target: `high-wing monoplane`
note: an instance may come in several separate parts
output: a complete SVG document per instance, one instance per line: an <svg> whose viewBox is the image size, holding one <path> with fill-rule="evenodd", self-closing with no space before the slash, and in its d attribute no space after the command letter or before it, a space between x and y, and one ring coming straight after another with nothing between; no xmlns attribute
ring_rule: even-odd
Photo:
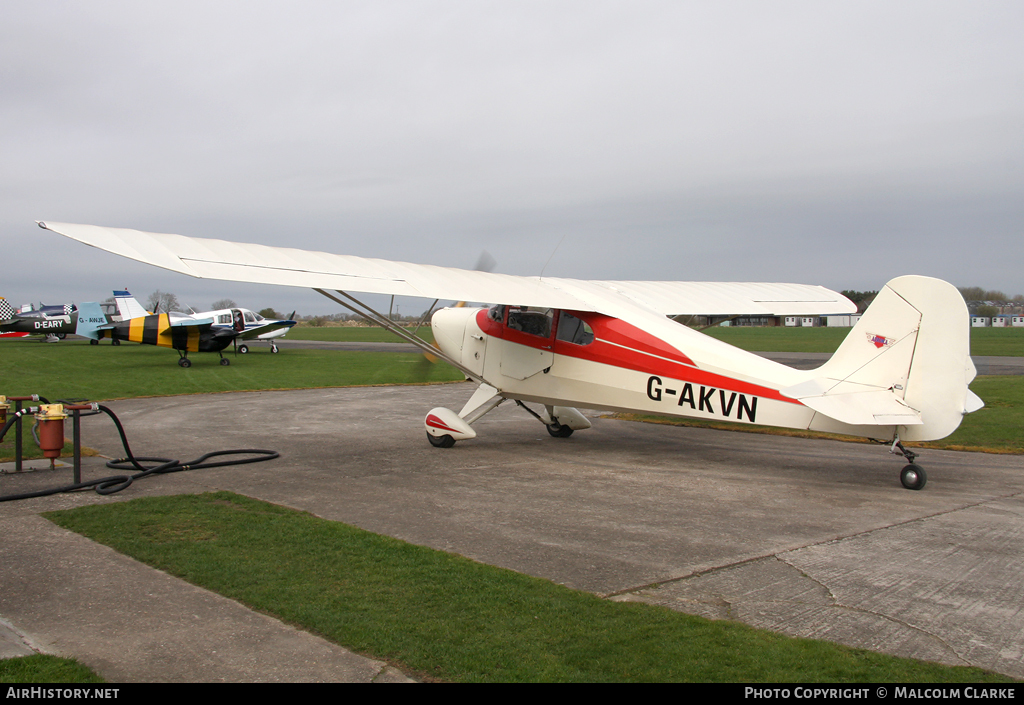
<svg viewBox="0 0 1024 705"><path fill-rule="evenodd" d="M198 278L308 287L449 362L479 385L460 412L440 407L428 411L424 423L430 443L441 448L477 436L472 424L508 399L534 414L554 437L565 437L592 424L577 408L648 413L833 432L883 441L908 461L900 476L905 487L920 490L927 477L903 442L940 439L955 431L964 415L984 405L967 387L976 372L969 355L969 317L961 294L947 282L922 276L902 276L887 283L830 360L816 370L797 370L723 343L671 319L679 315L814 316L855 311L849 299L823 287L793 284L596 281L514 276L106 227L39 222L40 226L101 249ZM348 291L421 297L432 299L494 302L487 308L442 308L433 314L431 325L440 352L352 296ZM539 412L525 406L532 402L543 407Z"/></svg>

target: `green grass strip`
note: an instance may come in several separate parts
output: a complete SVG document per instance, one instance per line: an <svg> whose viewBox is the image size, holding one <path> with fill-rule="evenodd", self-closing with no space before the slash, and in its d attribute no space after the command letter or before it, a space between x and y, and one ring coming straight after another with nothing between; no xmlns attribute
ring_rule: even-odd
<svg viewBox="0 0 1024 705"><path fill-rule="evenodd" d="M0 660L0 683L13 684L56 683L104 683L105 681L85 666L72 659L40 654Z"/></svg>
<svg viewBox="0 0 1024 705"><path fill-rule="evenodd" d="M322 636L341 645L429 679L470 682L658 682L681 681L772 682L904 682L1009 680L975 668L949 667L848 648L825 642L791 638L729 622L712 621L641 603L614 602L556 584L229 493L150 498L47 513L49 519L155 567Z"/></svg>
<svg viewBox="0 0 1024 705"><path fill-rule="evenodd" d="M93 401L140 397L239 391L447 382L464 379L460 373L445 363L431 364L419 353L381 353L348 351L287 349L282 342L282 353L272 354L263 346L253 345L250 354L234 356L228 349L224 356L232 361L229 366L220 366L218 355L210 353L191 353L192 367L184 369L177 365L178 353L171 349L128 343L115 347L106 342L93 347L85 341L65 341L55 344L44 344L34 341L9 340L0 342L0 394L15 396L39 394L51 399L85 399Z"/></svg>

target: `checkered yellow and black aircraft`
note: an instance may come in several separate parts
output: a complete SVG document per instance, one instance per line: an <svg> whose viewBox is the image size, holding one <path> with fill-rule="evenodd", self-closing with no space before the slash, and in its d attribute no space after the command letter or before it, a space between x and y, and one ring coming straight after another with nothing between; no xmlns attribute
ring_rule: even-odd
<svg viewBox="0 0 1024 705"><path fill-rule="evenodd" d="M15 335L44 335L48 341L63 340L67 335L76 333L77 308L75 304L45 305L21 311L17 310L2 297L0 297L0 333Z"/></svg>
<svg viewBox="0 0 1024 705"><path fill-rule="evenodd" d="M241 331L233 327L216 327L212 318L198 319L182 314L152 314L110 323L97 303L82 303L79 308L77 334L95 340L110 338L115 341L121 340L172 348L179 352L179 366L187 368L192 364L188 357L188 352L216 352L220 357L220 364L225 366L231 363L222 353L244 330L244 325Z"/></svg>

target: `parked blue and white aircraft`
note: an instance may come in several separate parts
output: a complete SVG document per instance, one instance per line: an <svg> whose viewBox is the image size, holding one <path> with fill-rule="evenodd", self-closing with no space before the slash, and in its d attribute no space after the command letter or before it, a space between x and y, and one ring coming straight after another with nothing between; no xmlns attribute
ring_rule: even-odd
<svg viewBox="0 0 1024 705"><path fill-rule="evenodd" d="M296 325L296 321L290 319L268 319L250 310L241 308L231 308L195 313L195 317L203 319L214 319L214 327L229 327L239 332L237 349L239 353L245 354L249 352L249 348L245 341L266 341L270 343L270 349L272 353L278 353L279 349L274 340L286 335L290 328Z"/></svg>

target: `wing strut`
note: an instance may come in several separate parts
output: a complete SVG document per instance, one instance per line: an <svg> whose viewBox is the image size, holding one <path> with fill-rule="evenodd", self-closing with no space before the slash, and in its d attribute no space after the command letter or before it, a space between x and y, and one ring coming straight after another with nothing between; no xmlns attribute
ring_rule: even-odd
<svg viewBox="0 0 1024 705"><path fill-rule="evenodd" d="M482 377L418 336L409 333L393 321L377 312L361 301L341 290L336 290L336 293L353 302L354 306L349 304L323 289L314 288L315 291L371 322L381 326L410 343L418 347L426 353L437 357L460 370L469 378L481 383L485 383Z"/></svg>

